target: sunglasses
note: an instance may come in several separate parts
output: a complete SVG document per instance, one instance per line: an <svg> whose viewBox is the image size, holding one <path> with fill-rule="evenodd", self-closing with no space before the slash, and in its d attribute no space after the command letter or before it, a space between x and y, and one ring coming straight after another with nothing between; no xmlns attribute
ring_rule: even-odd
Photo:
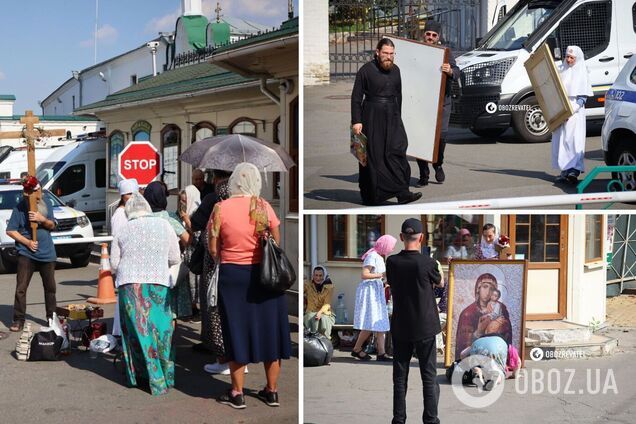
<svg viewBox="0 0 636 424"><path fill-rule="evenodd" d="M440 35L438 33L432 32L425 32L425 36L430 37L436 38Z"/></svg>

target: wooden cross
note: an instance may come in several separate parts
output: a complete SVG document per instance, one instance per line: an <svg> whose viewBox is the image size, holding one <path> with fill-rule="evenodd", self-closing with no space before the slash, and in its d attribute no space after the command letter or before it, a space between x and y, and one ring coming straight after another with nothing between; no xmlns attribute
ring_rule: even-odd
<svg viewBox="0 0 636 424"><path fill-rule="evenodd" d="M0 132L0 139L15 138L25 138L27 147L28 174L34 177L36 172L35 159L35 139L47 136L55 136L66 135L66 129L50 130L41 130L33 125L39 123L39 118L33 115L32 110L27 110L24 116L20 118L20 122L25 125L25 129L20 132ZM41 188L33 192L28 195L29 203L29 211L37 211L37 203L41 196ZM38 224L32 221L30 225L32 232L32 240L37 242L36 232Z"/></svg>

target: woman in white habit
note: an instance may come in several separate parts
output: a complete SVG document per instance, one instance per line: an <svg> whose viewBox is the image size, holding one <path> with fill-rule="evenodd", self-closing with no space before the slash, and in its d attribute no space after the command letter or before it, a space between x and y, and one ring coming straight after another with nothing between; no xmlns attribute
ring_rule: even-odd
<svg viewBox="0 0 636 424"><path fill-rule="evenodd" d="M593 96L593 92L584 58L584 54L579 46L568 46L565 59L559 68L560 76L573 109L573 115L552 134L552 165L554 169L560 169L561 173L556 179L556 183L566 183L575 184L579 175L584 171L584 163L586 132L586 124L585 103L588 96Z"/></svg>

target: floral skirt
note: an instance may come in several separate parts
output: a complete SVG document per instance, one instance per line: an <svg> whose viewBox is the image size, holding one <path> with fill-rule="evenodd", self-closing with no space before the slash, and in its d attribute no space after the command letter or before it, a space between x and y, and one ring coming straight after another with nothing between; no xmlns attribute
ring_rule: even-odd
<svg viewBox="0 0 636 424"><path fill-rule="evenodd" d="M172 314L168 297L169 287L155 284L127 284L119 287L119 303L122 337L122 342L128 385L137 386L141 382L149 384L152 395L158 395L166 393L170 387L174 387L174 364L172 352Z"/></svg>

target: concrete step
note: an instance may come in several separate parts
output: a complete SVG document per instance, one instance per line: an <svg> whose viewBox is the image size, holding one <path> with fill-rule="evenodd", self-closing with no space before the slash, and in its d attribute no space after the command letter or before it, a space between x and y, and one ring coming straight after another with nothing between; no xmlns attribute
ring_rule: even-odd
<svg viewBox="0 0 636 424"><path fill-rule="evenodd" d="M556 344L579 343L586 342L590 340L593 334L591 327L564 321L528 321L526 324L526 338L531 340L535 344Z"/></svg>
<svg viewBox="0 0 636 424"><path fill-rule="evenodd" d="M534 340L526 338L526 359L537 361L542 360L560 359L564 360L571 359L583 359L593 357L611 356L618 345L618 339L598 334L592 334L590 338L586 341L559 343L538 343Z"/></svg>

